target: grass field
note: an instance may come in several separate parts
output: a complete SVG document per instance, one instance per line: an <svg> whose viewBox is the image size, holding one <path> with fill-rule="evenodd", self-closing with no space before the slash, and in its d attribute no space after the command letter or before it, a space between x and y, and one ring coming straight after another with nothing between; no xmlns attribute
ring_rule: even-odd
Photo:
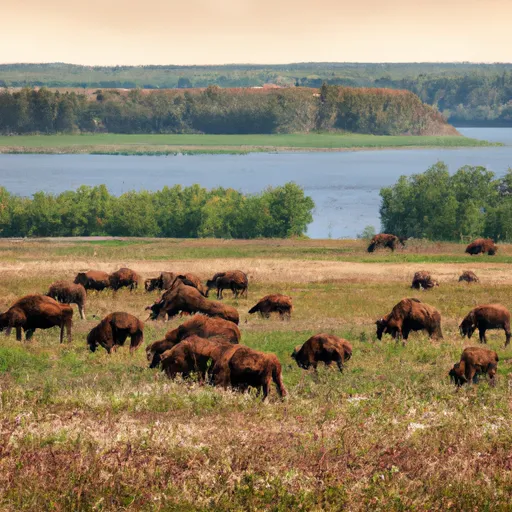
<svg viewBox="0 0 512 512"><path fill-rule="evenodd" d="M509 510L512 487L512 346L503 349L504 332L491 331L489 344L500 356L497 387L491 388L485 380L457 391L446 376L464 347L478 342L460 339L457 328L463 316L476 304L496 302L512 307L512 245L500 245L497 257L469 257L461 244L416 243L399 252L366 254L364 241L321 241L123 240L0 241L0 311L4 310L22 294L45 291L52 280L73 278L77 271L93 268L109 271L126 265L148 278L164 270L195 272L205 279L218 270L240 268L250 275L249 298L234 301L227 292L225 302L239 308L243 344L277 354L283 366L283 378L290 396L281 402L274 391L265 404L253 394L239 394L179 380L173 383L157 371L147 369L143 347L131 357L126 347L109 357L102 349L91 355L84 344L87 332L108 312L123 310L146 319L144 308L158 296L140 291L89 293L86 322L75 318L72 344L59 345L57 330L37 331L31 342L16 342L14 336L0 338L0 510L233 510ZM421 334L412 334L406 347L387 339L376 341L373 323L403 297L417 296L441 310L445 339L434 343ZM289 356L294 346L318 332L330 332L349 339L355 350L343 373L321 367L317 375L298 368ZM263 320L246 314L259 297L272 291L292 295L295 306L291 321ZM414 271L428 269L441 285L430 292L412 292L409 287ZM181 322L177 319L167 323L146 322L144 346ZM458 284L457 279L462 270L473 270L482 279L478 285Z"/></svg>
<svg viewBox="0 0 512 512"><path fill-rule="evenodd" d="M380 136L357 134L290 134L268 135L199 135L195 134L157 135L95 134L97 135L56 135L0 136L0 153L54 153L131 154L160 155L182 153L244 153L256 151L339 151L343 150L427 147L470 147L495 145L487 142L464 137L450 136Z"/></svg>

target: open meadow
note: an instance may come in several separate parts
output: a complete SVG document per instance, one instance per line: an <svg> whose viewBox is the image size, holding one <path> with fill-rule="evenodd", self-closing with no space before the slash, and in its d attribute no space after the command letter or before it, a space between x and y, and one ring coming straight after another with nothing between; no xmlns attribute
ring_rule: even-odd
<svg viewBox="0 0 512 512"><path fill-rule="evenodd" d="M83 154L160 155L183 153L188 154L245 153L259 151L337 151L362 149L435 148L479 147L499 145L466 137L449 135L443 136L382 136L350 133L256 134L234 135L188 134L110 134L56 135L26 135L0 136L0 153Z"/></svg>
<svg viewBox="0 0 512 512"><path fill-rule="evenodd" d="M76 240L0 240L0 311L5 311L20 295L46 292L53 280L72 280L78 271L94 269L110 271L129 266L147 279L165 270L196 273L205 280L221 270L240 269L249 275L248 299L234 300L227 290L223 301L239 309L242 344L278 355L288 396L280 401L274 387L266 403L253 392L243 394L179 379L173 382L157 370L149 370L144 347L187 319L178 317L168 322L146 322L144 344L131 357L126 345L110 356L101 348L90 354L85 341L88 331L111 311L126 311L146 321L146 308L160 295L143 291L89 292L85 320L80 320L74 305L73 343L58 344L58 329L37 330L31 341L17 342L14 335L0 337L0 510L235 510L509 510L512 491L512 345L504 348L504 331L490 331L488 346L499 353L497 386L492 388L483 376L478 384L456 389L446 375L465 347L478 344L477 334L470 340L460 338L458 324L475 305L496 302L512 308L512 245L500 244L496 257L465 255L465 245L411 241L406 249L391 253L386 250L368 254L364 240L192 240L118 239ZM430 341L424 333L411 333L406 347L387 336L377 341L374 323L404 297L418 297L441 311L444 340ZM343 372L320 365L317 374L300 369L290 356L294 346L323 331L349 339L355 349ZM266 320L246 312L267 293L283 293L293 297L294 310L290 321ZM410 290L413 273L419 270L428 270L441 285L429 291ZM457 282L463 270L473 270L481 281L470 285Z"/></svg>

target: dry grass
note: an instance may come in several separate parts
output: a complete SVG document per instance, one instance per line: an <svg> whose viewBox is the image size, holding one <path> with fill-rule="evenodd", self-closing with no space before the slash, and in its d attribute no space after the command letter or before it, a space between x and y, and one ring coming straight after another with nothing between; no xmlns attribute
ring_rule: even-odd
<svg viewBox="0 0 512 512"><path fill-rule="evenodd" d="M460 264L461 245L434 245L396 255L376 254L370 263L362 242L344 241L231 242L209 241L147 241L88 244L64 242L0 242L0 311L25 292L44 291L52 280L72 277L75 272L88 267L109 270L127 264L147 277L165 269L189 270L205 277L220 269L242 268L251 276L248 300L225 299L241 312L242 342L258 349L275 352L281 361L289 399L280 402L275 394L264 404L252 394L244 395L181 381L171 382L158 372L149 370L142 348L132 358L125 347L109 358L105 352L87 353L85 334L106 313L122 309L145 319L144 309L157 295L139 292L90 293L86 322L76 319L73 345L59 345L57 331L38 331L30 343L2 337L0 347L0 509L4 510L481 510L508 510L512 488L511 423L512 348L503 349L504 333L492 331L489 344L500 355L498 387L490 388L486 382L456 391L447 378L447 371L468 343L460 338L456 327L467 311L480 302L498 302L511 306L510 267L507 261L512 248L500 247L499 258L467 258ZM431 291L413 293L442 311L445 340L435 343L415 334L405 348L389 340L376 341L372 323L403 297L411 296L410 281L415 270L429 269L442 286ZM295 345L324 330L349 338L355 351L343 374L322 367L316 376L298 369L289 356ZM292 295L296 306L291 321L263 320L246 314L259 297L272 291ZM146 344L181 322L178 318L167 324L147 322L145 332ZM456 278L463 269L474 269L482 282L471 285L457 283Z"/></svg>

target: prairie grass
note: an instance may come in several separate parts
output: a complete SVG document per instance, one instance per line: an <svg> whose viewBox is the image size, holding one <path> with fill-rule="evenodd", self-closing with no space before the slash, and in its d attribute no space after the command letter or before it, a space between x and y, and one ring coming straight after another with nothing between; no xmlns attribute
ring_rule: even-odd
<svg viewBox="0 0 512 512"><path fill-rule="evenodd" d="M493 301L512 306L510 266L497 258L462 258L466 265L457 262L465 247L457 244L424 245L425 260L413 247L397 255L365 255L363 241L258 241L250 242L139 240L89 242L0 242L0 311L22 294L45 290L54 279L69 279L81 267L108 269L127 264L146 277L167 269L191 270L205 277L224 268L243 268L250 276L249 299L233 300L227 292L225 302L239 308L243 344L277 354L283 366L283 377L290 396L281 402L274 391L265 404L252 393L240 394L180 380L172 382L157 371L148 370L143 347L131 357L125 346L109 357L104 350L89 354L85 342L87 331L109 312L123 310L146 319L144 308L159 296L142 291L89 293L85 322L75 317L73 343L59 345L57 330L37 331L31 343L0 337L0 506L1 510L446 510L509 510L512 487L512 347L503 348L504 332L491 330L488 347L497 350L500 358L497 387L491 388L483 377L478 385L456 390L446 375L464 347L477 342L460 339L457 327L462 317L476 304ZM412 334L406 347L387 339L376 341L373 322L405 296L417 296L441 310L445 339L434 343L421 334ZM316 374L299 369L290 357L293 347L323 330L348 338L355 350L343 373L322 366ZM259 297L272 291L292 295L295 306L291 321L265 320L246 314ZM442 284L430 292L411 292L410 281L417 266L431 270ZM175 319L168 323L146 322L145 345L184 320ZM472 268L482 283L469 285L456 282L461 270ZM512 253L510 246L500 246L499 259ZM417 263L400 260L407 255L418 257ZM432 255L444 256L444 261L428 261ZM226 252L210 256L216 247Z"/></svg>

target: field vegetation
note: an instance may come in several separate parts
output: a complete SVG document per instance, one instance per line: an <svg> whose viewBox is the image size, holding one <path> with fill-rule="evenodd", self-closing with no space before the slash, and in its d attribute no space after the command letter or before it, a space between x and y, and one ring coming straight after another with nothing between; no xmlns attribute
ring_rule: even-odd
<svg viewBox="0 0 512 512"><path fill-rule="evenodd" d="M281 65L172 66L136 66L94 67L55 63L45 64L16 64L0 65L0 86L17 88L43 86L61 89L72 88L83 90L103 88L148 89L199 88L215 85L225 88L263 86L267 84L289 87L295 86L319 88L324 83L337 86L405 89L417 94L423 101L436 107L451 123L477 125L511 126L512 120L512 63L482 64L460 63L296 63Z"/></svg>
<svg viewBox="0 0 512 512"><path fill-rule="evenodd" d="M249 298L235 301L226 293L225 302L238 307L243 344L277 354L283 366L283 379L290 395L282 402L274 392L265 404L252 393L241 394L179 380L172 382L157 371L148 369L143 347L130 358L126 346L110 357L102 350L91 355L86 348L85 335L106 313L123 310L145 319L144 307L158 297L143 290L89 293L86 322L75 313L73 344L59 345L57 330L37 331L31 342L16 342L13 336L0 339L0 507L4 510L334 510L508 510L512 488L511 383L512 347L503 348L504 332L491 331L488 347L499 351L498 384L492 389L485 380L457 391L446 375L464 347L478 342L460 339L457 325L471 308L480 303L499 302L510 308L512 246L501 245L497 257L472 257L463 254L465 245L416 241L403 251L367 254L365 241L260 240L256 241L123 239L0 241L0 311L25 293L44 292L53 280L71 278L79 271L91 268L110 271L126 265L148 278L164 270L195 272L205 279L217 271L238 268L249 273ZM442 311L444 340L432 343L423 334L412 334L406 347L387 338L377 342L373 323L406 296L417 296ZM290 357L293 347L319 331L333 333L349 339L355 350L343 373L321 367L316 375L298 368ZM292 295L295 306L291 321L265 320L247 315L247 311L260 297L273 291ZM409 287L415 270L427 269L441 284L430 292L412 292ZM168 323L146 322L145 345L184 320L176 319ZM474 270L481 283L469 285L456 282L461 271Z"/></svg>

